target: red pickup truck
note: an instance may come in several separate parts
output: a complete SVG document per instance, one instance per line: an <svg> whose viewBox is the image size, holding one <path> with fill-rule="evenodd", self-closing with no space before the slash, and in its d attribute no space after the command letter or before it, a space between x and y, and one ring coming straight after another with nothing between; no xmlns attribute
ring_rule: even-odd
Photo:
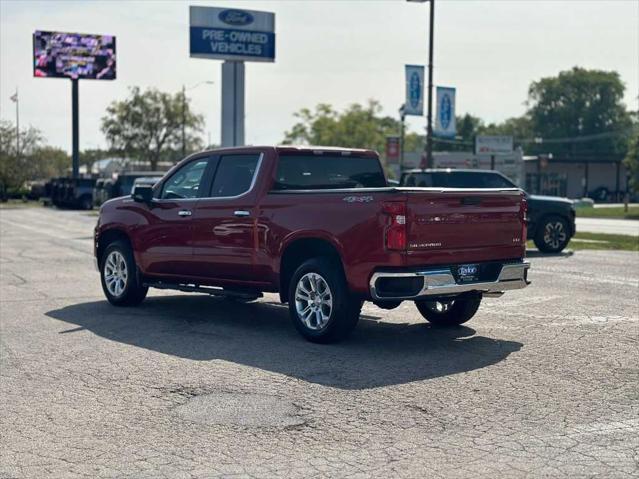
<svg viewBox="0 0 639 479"><path fill-rule="evenodd" d="M369 150L316 147L277 146L218 149L192 155L175 166L155 186L139 185L132 195L107 201L101 208L95 232L95 257L107 301L117 306L138 305L145 297L149 287L222 295L243 300L257 299L264 292L279 292L282 303L288 303L293 324L304 337L314 342L328 342L344 338L355 326L364 300L390 310L405 300L413 301L426 320L439 325L459 325L474 316L484 295L500 296L504 291L526 287L529 263L525 261L526 200L519 189L389 188L377 154Z"/></svg>

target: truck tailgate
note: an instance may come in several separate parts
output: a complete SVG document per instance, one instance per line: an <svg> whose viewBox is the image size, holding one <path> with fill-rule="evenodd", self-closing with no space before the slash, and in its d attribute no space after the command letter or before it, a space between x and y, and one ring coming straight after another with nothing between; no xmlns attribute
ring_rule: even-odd
<svg viewBox="0 0 639 479"><path fill-rule="evenodd" d="M412 189L407 191L407 251L412 256L419 256L420 252L473 250L495 248L509 248L525 245L525 200L521 191L514 189L510 190L440 189Z"/></svg>

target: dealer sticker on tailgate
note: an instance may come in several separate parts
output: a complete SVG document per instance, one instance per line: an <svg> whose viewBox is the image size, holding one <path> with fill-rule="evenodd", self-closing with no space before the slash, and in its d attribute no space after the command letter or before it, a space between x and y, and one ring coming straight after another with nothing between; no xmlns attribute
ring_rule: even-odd
<svg viewBox="0 0 639 479"><path fill-rule="evenodd" d="M457 266L457 271L460 282L464 282L473 281L477 279L478 275L479 268L477 264L468 264L464 265Z"/></svg>

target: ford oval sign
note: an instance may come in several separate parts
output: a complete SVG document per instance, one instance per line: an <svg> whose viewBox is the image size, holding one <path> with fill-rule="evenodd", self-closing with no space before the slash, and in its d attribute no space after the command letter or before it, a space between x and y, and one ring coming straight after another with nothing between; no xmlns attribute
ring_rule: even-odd
<svg viewBox="0 0 639 479"><path fill-rule="evenodd" d="M440 107L440 117L441 125L442 129L447 130L450 125L452 113L452 105L450 97L447 93L442 96Z"/></svg>
<svg viewBox="0 0 639 479"><path fill-rule="evenodd" d="M422 89L420 76L417 72L413 72L410 78L410 103L411 107L416 108L418 107L421 100L421 95Z"/></svg>
<svg viewBox="0 0 639 479"><path fill-rule="evenodd" d="M232 26L245 26L251 24L254 20L253 15L250 13L245 11L234 9L229 9L223 11L219 13L218 17L222 22Z"/></svg>
<svg viewBox="0 0 639 479"><path fill-rule="evenodd" d="M406 89L405 93L404 114L421 116L423 113L423 101L424 79L424 67L419 65L405 65L405 81Z"/></svg>
<svg viewBox="0 0 639 479"><path fill-rule="evenodd" d="M448 137L453 138L456 134L455 107L455 101L456 91L454 88L438 86L436 91L437 101L437 110L435 130L435 135L443 137Z"/></svg>

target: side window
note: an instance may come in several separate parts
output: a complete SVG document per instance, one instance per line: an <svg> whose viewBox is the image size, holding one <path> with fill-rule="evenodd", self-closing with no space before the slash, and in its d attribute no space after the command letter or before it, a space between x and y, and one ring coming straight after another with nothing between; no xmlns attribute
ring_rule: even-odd
<svg viewBox="0 0 639 479"><path fill-rule="evenodd" d="M433 175L430 173L409 173L404 176L402 182L403 186L412 187L433 187Z"/></svg>
<svg viewBox="0 0 639 479"><path fill-rule="evenodd" d="M211 190L210 197L229 197L238 196L246 192L250 189L257 167L259 156L258 154L245 154L243 155L226 155L221 157L213 183Z"/></svg>
<svg viewBox="0 0 639 479"><path fill-rule="evenodd" d="M208 163L208 159L203 159L190 162L178 170L164 183L161 195L161 199L182 199L197 198L200 184Z"/></svg>
<svg viewBox="0 0 639 479"><path fill-rule="evenodd" d="M509 182L499 174L485 174L484 177L483 187L488 188L511 188L515 186Z"/></svg>

